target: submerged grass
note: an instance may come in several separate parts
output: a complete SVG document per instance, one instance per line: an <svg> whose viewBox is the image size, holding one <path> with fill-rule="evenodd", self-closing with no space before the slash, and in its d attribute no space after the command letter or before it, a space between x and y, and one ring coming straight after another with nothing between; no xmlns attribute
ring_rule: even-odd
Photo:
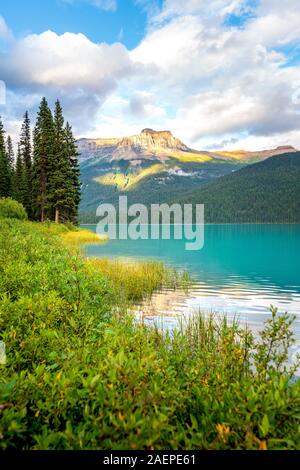
<svg viewBox="0 0 300 470"><path fill-rule="evenodd" d="M132 300L137 301L169 281L174 284L179 281L160 265L142 264L137 267L106 261L85 261L80 253L65 247L61 237L69 231L65 227L1 219L0 224L0 338L6 345L7 364L0 366L0 449L300 449L300 385L290 381L294 371L286 367L287 350L292 343L291 318L287 315L279 316L275 309L259 340L255 339L249 331L221 320L199 316L191 321L183 331L177 331L171 336L137 323L125 312L121 315L122 307ZM118 315L111 314L117 305Z"/></svg>
<svg viewBox="0 0 300 470"><path fill-rule="evenodd" d="M126 300L139 301L145 297L149 297L155 290L165 287L175 288L182 285L187 286L189 282L188 277L185 273L181 274L174 270L165 267L162 263L154 262L144 262L134 263L117 261L106 259L92 259L86 261L86 266L91 277L97 273L101 273L106 277L110 279L116 291L116 297L121 307L125 304L121 303Z"/></svg>
<svg viewBox="0 0 300 470"><path fill-rule="evenodd" d="M63 240L68 247L78 249L80 246L90 244L97 244L105 242L108 240L108 236L98 234L92 231L85 229L79 229L71 228L73 229L67 232L62 235Z"/></svg>

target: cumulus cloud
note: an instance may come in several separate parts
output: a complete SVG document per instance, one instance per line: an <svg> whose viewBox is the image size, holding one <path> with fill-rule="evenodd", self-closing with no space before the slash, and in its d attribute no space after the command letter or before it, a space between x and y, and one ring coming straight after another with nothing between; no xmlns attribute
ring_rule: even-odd
<svg viewBox="0 0 300 470"><path fill-rule="evenodd" d="M96 44L91 41L83 34L66 33L62 35L58 35L50 30L41 34L31 34L20 40L15 42L9 52L0 54L0 72L3 78L13 86L23 85L63 87L67 89L78 88L100 92L114 88L117 80L130 73L131 67L128 53L125 47L119 43L108 45L106 43Z"/></svg>
<svg viewBox="0 0 300 470"><path fill-rule="evenodd" d="M189 97L178 113L176 119L176 126L184 132L189 133L189 137L192 141L196 141L206 136L218 136L230 133L244 132L246 131L255 135L273 135L279 132L283 132L300 129L300 115L291 102L291 95L285 86L278 86L271 90L259 88L251 93L246 90L244 92L238 87L220 91L207 92Z"/></svg>
<svg viewBox="0 0 300 470"><path fill-rule="evenodd" d="M286 134L300 127L299 102L293 99L299 88L297 81L299 66L284 68L287 58L284 47L300 39L300 15L298 1L288 0L288 8L282 9L282 3L275 0L261 0L254 9L254 3L240 0L213 0L208 4L202 0L188 0L184 2L177 0L166 0L160 15L155 18L147 35L141 43L131 54L133 59L157 69L153 81L161 84L161 89L178 105L175 117L169 120L169 126L190 143L199 144L210 136L215 141L216 137L230 133L241 134L248 133L255 136L274 136ZM242 28L225 21L229 15L240 15L251 12Z"/></svg>
<svg viewBox="0 0 300 470"><path fill-rule="evenodd" d="M7 105L1 112L6 122L6 127L11 128L14 136L17 128L16 122L20 120L25 109L29 110L31 116L35 116L41 97L46 96L51 106L57 97L63 103L65 117L73 124L76 135L89 135L97 125L97 117L99 110L107 98L117 90L120 81L132 73L134 67L130 60L127 49L120 43L109 45L104 43L96 45L82 34L65 33L61 35L48 31L41 34L32 34L12 42L7 50L0 53L0 78L4 80L10 93L7 97Z"/></svg>
<svg viewBox="0 0 300 470"><path fill-rule="evenodd" d="M165 0L161 9L159 3L146 0L134 0L146 7L149 17L148 28L144 38L134 50L128 51L123 44L96 44L81 34L66 33L61 36L49 31L41 34L32 34L13 42L8 52L0 54L0 76L14 92L46 94L52 99L56 94L65 102L68 115L75 125L88 135L98 131L107 135L120 135L126 131L149 127L149 121L159 128L168 128L193 147L204 147L219 142L225 146L260 145L286 144L291 138L291 143L300 145L300 101L299 64L287 65L290 47L300 41L300 21L299 0L286 0L283 9L281 0L262 0L255 2L248 0ZM243 19L240 23L231 18Z"/></svg>
<svg viewBox="0 0 300 470"><path fill-rule="evenodd" d="M161 16L169 12L173 12L168 21L157 25L150 30L146 37L132 53L133 58L146 64L153 63L166 73L172 68L170 75L190 81L198 77L198 81L219 71L222 73L247 70L265 63L280 62L284 57L273 49L279 45L287 44L300 37L300 13L295 9L280 11L270 9L268 14L249 19L248 24L242 29L236 28L215 22L211 23L201 14L207 11L215 18L225 16L221 12L233 11L233 6L241 8L242 1L213 0L207 9L207 3L201 0L191 0L185 3L174 0L167 0ZM183 11L181 15L175 14L176 11ZM189 10L194 14L188 14Z"/></svg>
<svg viewBox="0 0 300 470"><path fill-rule="evenodd" d="M76 131L83 130L88 133L93 127L97 113L107 97L117 89L119 81L133 73L134 65L131 61L127 49L120 43L109 45L105 43L99 44L94 43L82 34L67 33L60 35L50 31L39 34L30 34L19 40L14 41L8 51L0 53L0 76L6 83L8 88L22 95L26 93L38 94L41 98L44 94L51 102L57 97L62 100L67 117L74 123ZM33 105L29 108L34 114L37 105ZM19 113L23 112L24 104L20 103ZM15 114L17 109L15 105Z"/></svg>

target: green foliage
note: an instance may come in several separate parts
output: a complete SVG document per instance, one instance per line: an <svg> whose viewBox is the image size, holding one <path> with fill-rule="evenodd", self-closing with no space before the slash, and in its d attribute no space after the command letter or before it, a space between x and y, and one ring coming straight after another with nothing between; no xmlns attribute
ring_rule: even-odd
<svg viewBox="0 0 300 470"><path fill-rule="evenodd" d="M296 152L273 157L259 163L254 164L228 175L222 177L182 196L177 197L176 200L183 203L205 204L205 221L211 223L276 223L300 223L300 152Z"/></svg>
<svg viewBox="0 0 300 470"><path fill-rule="evenodd" d="M72 128L67 121L65 128L65 138L66 154L70 165L71 175L71 184L72 206L69 205L67 212L69 221L77 224L78 220L78 216L79 206L81 198L81 192L80 169L78 159L78 154L76 145L76 141L72 132Z"/></svg>
<svg viewBox="0 0 300 470"><path fill-rule="evenodd" d="M33 140L34 149L32 153L30 121L29 114L25 111L18 148L17 158L15 163L12 141L9 135L5 146L5 133L1 119L0 121L0 197L12 197L22 204L31 220L53 220L66 223L77 223L81 188L79 176L80 174L75 141L70 124L64 125L64 119L60 102L56 101L54 118L45 98L43 98L38 111Z"/></svg>
<svg viewBox="0 0 300 470"><path fill-rule="evenodd" d="M23 185L21 182L21 188L16 187L18 191L19 188L22 193L23 203L30 218L32 218L33 214L32 201L32 153L31 136L30 121L28 112L26 111L24 115L24 120L22 125L19 148L21 163L23 167L23 178L24 180Z"/></svg>
<svg viewBox="0 0 300 470"><path fill-rule="evenodd" d="M54 131L55 135L54 142L54 158L50 161L49 178L49 203L51 207L54 207L56 215L56 220L76 222L80 195L79 172L77 166L77 156L75 142L70 125L64 125L64 119L61 106L58 100L55 105L54 122Z"/></svg>
<svg viewBox="0 0 300 470"><path fill-rule="evenodd" d="M300 384L290 379L294 371L287 368L285 362L287 352L293 341L288 316L280 316L273 308L272 316L259 338L254 338L251 332L220 319L198 315L179 331L170 336L155 329L139 324L126 314L125 309L129 302L150 294L145 279L151 279L151 290L160 286L164 275L161 267L142 269L144 280L138 270L96 265L86 263L80 255L71 253L61 244L61 236L69 231L67 227L48 223L40 224L2 219L0 233L0 339L6 343L7 363L1 367L0 386L0 449L296 449L300 449Z"/></svg>
<svg viewBox="0 0 300 470"><path fill-rule="evenodd" d="M34 151L33 174L33 198L35 210L35 219L43 221L48 220L53 220L65 222L77 222L77 216L80 194L79 172L75 142L71 127L68 123L64 127L64 120L61 106L58 100L55 105L54 119L45 97L43 98L40 107L34 132Z"/></svg>
<svg viewBox="0 0 300 470"><path fill-rule="evenodd" d="M5 133L4 129L3 124L0 117L0 197L6 197L11 196L12 192L12 176L10 162L5 143Z"/></svg>
<svg viewBox="0 0 300 470"><path fill-rule="evenodd" d="M162 263L152 262L143 262L128 264L117 261L105 259L90 259L85 263L91 277L95 276L100 272L110 279L114 287L115 299L120 306L125 306L128 300L138 302L144 297L150 297L154 291L164 286L170 288L174 288L177 286L188 287L190 280L187 274L180 274L169 268L165 268Z"/></svg>
<svg viewBox="0 0 300 470"><path fill-rule="evenodd" d="M10 136L8 136L7 139L6 143L7 153L7 158L9 166L11 173L13 173L14 167L14 154L12 140Z"/></svg>
<svg viewBox="0 0 300 470"><path fill-rule="evenodd" d="M146 176L139 184L127 191L121 191L117 184L114 186L105 185L95 181L94 178L100 176L111 173L120 174L125 178L135 172L135 168L131 168L126 161L122 160L109 163L95 157L95 159L85 161L81 163L82 198L80 206L80 223L95 223L99 220L96 216L96 209L100 203L108 203L114 204L117 208L120 194L128 196L128 204L142 203L148 206L155 203L162 203L167 202L171 199L180 200L184 198L187 192L194 188L199 188L200 185L240 168L240 164L229 162L224 163L223 161L202 163L188 162L181 162L175 159L170 159L165 164L165 170L159 172L153 175ZM139 168L141 171L148 170L150 166L156 165L160 162L154 160L146 161L142 162ZM179 170L190 175L189 177L181 176Z"/></svg>
<svg viewBox="0 0 300 470"><path fill-rule="evenodd" d="M33 193L34 211L36 219L42 221L53 218L53 214L49 214L49 191L48 187L49 183L49 174L51 167L51 163L54 158L54 125L51 111L45 98L43 98L41 102L37 117L34 133L34 149L33 172Z"/></svg>
<svg viewBox="0 0 300 470"><path fill-rule="evenodd" d="M26 211L22 205L16 201L12 199L8 198L0 198L0 218L10 218L14 219L25 220L27 219L27 215ZM3 224L3 221L1 221L1 224Z"/></svg>
<svg viewBox="0 0 300 470"><path fill-rule="evenodd" d="M28 192L26 168L21 154L20 147L18 145L18 149L15 169L13 177L13 193L14 199L24 206L28 196Z"/></svg>

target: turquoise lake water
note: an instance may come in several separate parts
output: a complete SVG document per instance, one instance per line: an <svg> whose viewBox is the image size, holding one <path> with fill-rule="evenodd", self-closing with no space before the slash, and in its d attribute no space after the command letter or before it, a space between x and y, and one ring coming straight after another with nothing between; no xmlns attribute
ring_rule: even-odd
<svg viewBox="0 0 300 470"><path fill-rule="evenodd" d="M160 260L181 270L187 271L192 275L193 283L188 293L181 291L176 292L166 290L153 296L151 301L141 306L141 312L148 319L155 318L171 324L177 321L178 317L200 309L207 311L215 311L233 316L238 315L241 320L259 328L268 316L270 304L281 310L298 315L294 330L300 339L300 225L206 225L204 248L199 251L185 251L185 240L112 240L102 245L86 247L88 256L105 257L132 260ZM95 230L96 226L84 226Z"/></svg>

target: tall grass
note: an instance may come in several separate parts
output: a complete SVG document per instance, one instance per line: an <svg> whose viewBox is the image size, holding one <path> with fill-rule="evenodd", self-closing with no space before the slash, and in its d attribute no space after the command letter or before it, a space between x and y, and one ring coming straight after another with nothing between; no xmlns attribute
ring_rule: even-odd
<svg viewBox="0 0 300 470"><path fill-rule="evenodd" d="M63 234L62 237L65 244L70 248L77 249L83 245L92 244L99 244L107 241L108 240L107 236L98 234L92 231L85 229L75 229L75 227L69 231Z"/></svg>
<svg viewBox="0 0 300 470"><path fill-rule="evenodd" d="M9 220L0 220L0 339L6 343L7 364L0 366L0 449L300 449L300 385L289 380L295 371L286 366L287 351L293 342L291 327L292 317L280 315L273 309L271 319L258 339L237 325L200 316L187 325L184 331L176 330L172 336L138 323L124 312L121 316L122 307L129 302L150 294L152 290L169 280L163 266L150 264L131 267L108 261L86 261L76 252L65 247L61 237L69 229L49 224L34 224ZM119 312L118 317L112 313L117 305Z"/></svg>
<svg viewBox="0 0 300 470"><path fill-rule="evenodd" d="M116 297L121 306L123 301L127 300L134 301L139 301L144 298L150 296L154 291L164 287L175 288L181 286L189 286L189 279L186 273L179 273L172 269L165 267L162 263L154 262L143 262L133 263L115 260L103 259L92 259L87 260L85 264L91 278L97 273L101 273L112 281L116 293Z"/></svg>

